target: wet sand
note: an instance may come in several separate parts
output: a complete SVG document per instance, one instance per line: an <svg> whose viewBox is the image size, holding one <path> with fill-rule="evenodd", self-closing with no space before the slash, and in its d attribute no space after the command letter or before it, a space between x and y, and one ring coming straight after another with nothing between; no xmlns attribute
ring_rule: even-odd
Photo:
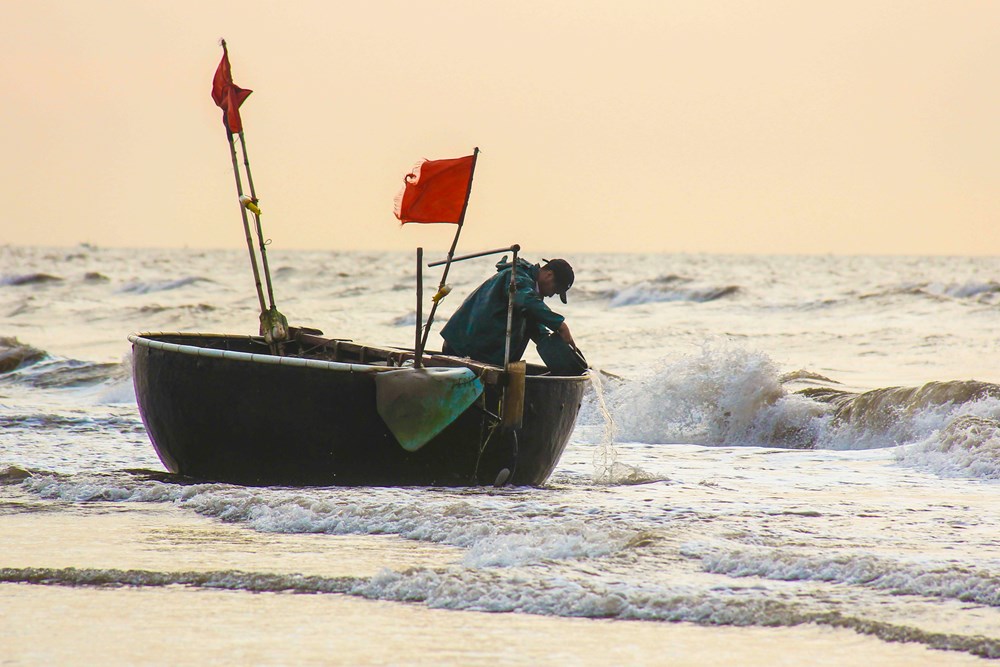
<svg viewBox="0 0 1000 667"><path fill-rule="evenodd" d="M44 585L0 583L0 634L5 640L0 665L67 664L84 665L185 664L464 665L887 665L969 665L987 662L965 654L931 650L921 645L887 643L852 631L807 625L789 628L704 627L693 624L582 619L430 609L426 605L366 600L345 595L210 590L177 585L158 587ZM368 577L386 568L441 567L461 559L461 550L387 536L352 536L264 534L187 513L167 503L117 506L57 503L22 497L5 490L4 512L0 516L0 568L83 568L166 572L239 570L243 572Z"/></svg>

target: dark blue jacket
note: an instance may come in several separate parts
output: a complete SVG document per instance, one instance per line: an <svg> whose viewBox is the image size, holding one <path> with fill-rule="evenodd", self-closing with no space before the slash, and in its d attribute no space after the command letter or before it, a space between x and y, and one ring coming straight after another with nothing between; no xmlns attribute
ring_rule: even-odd
<svg viewBox="0 0 1000 667"><path fill-rule="evenodd" d="M497 274L486 281L465 299L462 305L444 326L441 334L456 354L496 365L503 365L504 357L508 297L511 263L505 258L496 264ZM510 359L514 361L521 358L529 340L538 340L549 330L556 331L562 324L565 318L547 307L537 289L537 282L540 266L519 258L515 277L516 287L512 328Z"/></svg>

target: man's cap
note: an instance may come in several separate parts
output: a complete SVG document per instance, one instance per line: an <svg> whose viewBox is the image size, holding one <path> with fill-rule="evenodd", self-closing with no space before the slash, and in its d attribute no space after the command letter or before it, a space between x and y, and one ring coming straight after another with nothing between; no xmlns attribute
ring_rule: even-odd
<svg viewBox="0 0 1000 667"><path fill-rule="evenodd" d="M567 299L566 292L572 287L575 277L573 269L569 263L564 259L560 258L549 260L543 258L543 261L548 262L541 268L552 270L557 284L557 292L563 304L567 304Z"/></svg>

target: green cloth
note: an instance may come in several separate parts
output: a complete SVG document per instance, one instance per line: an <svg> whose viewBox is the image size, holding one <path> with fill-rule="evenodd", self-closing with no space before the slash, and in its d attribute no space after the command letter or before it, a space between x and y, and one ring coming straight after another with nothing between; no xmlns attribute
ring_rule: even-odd
<svg viewBox="0 0 1000 667"><path fill-rule="evenodd" d="M486 281L465 299L462 305L442 329L441 335L453 350L457 354L495 365L503 365L504 356L511 263L505 258L496 264L497 274ZM537 289L537 282L540 266L519 258L515 277L516 287L512 325L510 361L521 359L529 340L538 340L546 333L545 329L558 330L565 318L547 307Z"/></svg>

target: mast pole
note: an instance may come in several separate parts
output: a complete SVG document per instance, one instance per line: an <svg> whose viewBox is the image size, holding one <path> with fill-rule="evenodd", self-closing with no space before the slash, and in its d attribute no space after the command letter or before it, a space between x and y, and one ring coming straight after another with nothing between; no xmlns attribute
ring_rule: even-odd
<svg viewBox="0 0 1000 667"><path fill-rule="evenodd" d="M238 200L244 228L254 279L262 316L267 310L265 303L259 271L253 245L253 240L246 209L242 202ZM227 135L229 143L237 191L239 197L243 196L242 182L240 176L236 151L232 133L227 127Z"/></svg>
<svg viewBox="0 0 1000 667"><path fill-rule="evenodd" d="M423 351L421 334L422 324L423 284L423 275L422 271L423 257L423 248L418 246L416 257L416 311L414 359L414 367L418 369L422 367L422 355Z"/></svg>
<svg viewBox="0 0 1000 667"><path fill-rule="evenodd" d="M263 236L260 218L260 214L254 211L254 216L261 260L270 308L274 309L275 305L272 285L266 251L266 245ZM247 177L251 200L254 204L258 203L253 182L245 141L244 133L241 129L239 136L245 169Z"/></svg>
<svg viewBox="0 0 1000 667"><path fill-rule="evenodd" d="M504 371L510 371L510 353L512 333L512 326L514 302L516 291L516 276L519 246L515 244L512 248L513 259L511 267L511 273L508 288L508 303L506 325L505 345L504 356Z"/></svg>
<svg viewBox="0 0 1000 667"><path fill-rule="evenodd" d="M466 194L456 232L448 253L438 290L432 299L433 303L422 336L420 345L421 351L425 348L437 307L441 299L447 294L446 287L446 281L463 226L466 213L471 194L473 180L479 151L477 146L473 154L473 161Z"/></svg>

